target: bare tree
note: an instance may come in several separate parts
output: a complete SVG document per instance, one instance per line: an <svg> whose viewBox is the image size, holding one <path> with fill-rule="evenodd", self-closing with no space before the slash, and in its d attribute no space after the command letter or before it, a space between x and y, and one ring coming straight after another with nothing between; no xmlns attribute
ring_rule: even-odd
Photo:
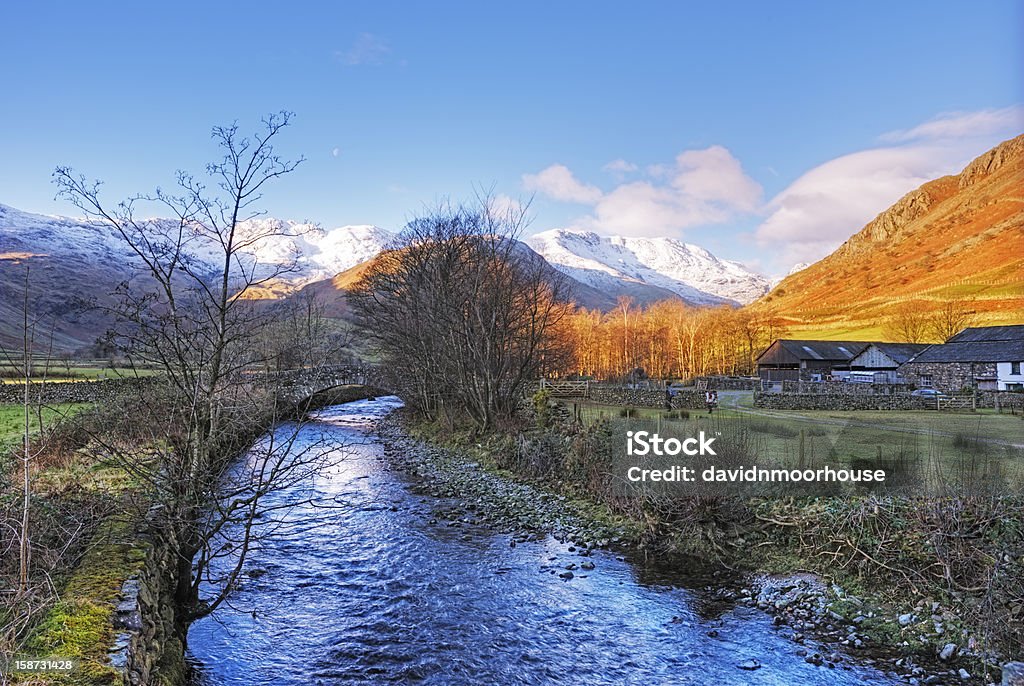
<svg viewBox="0 0 1024 686"><path fill-rule="evenodd" d="M894 307L892 313L885 325L884 334L895 342L914 343L922 343L927 341L929 337L929 315L925 310L922 303L917 301L906 301Z"/></svg>
<svg viewBox="0 0 1024 686"><path fill-rule="evenodd" d="M475 206L443 206L411 222L391 247L376 261L352 291L351 302L361 325L370 333L410 405L428 417L468 416L483 430L512 415L527 383L537 378L545 369L562 369L565 350L555 335L565 312L565 281L538 256L516 240L525 225L525 209L500 212L484 197Z"/></svg>
<svg viewBox="0 0 1024 686"><path fill-rule="evenodd" d="M23 593L28 590L31 559L30 530L31 484L31 443L30 420L32 369L32 352L34 344L34 328L30 326L30 268L26 266L25 275L22 330L23 334L23 345L22 356L24 376L24 395L23 402L24 418L22 463L23 469L23 492L22 519L19 542L19 588Z"/></svg>
<svg viewBox="0 0 1024 686"><path fill-rule="evenodd" d="M122 408L129 416L119 433L96 436L105 453L149 486L160 512L160 523L181 548L177 566L173 571L180 626L210 613L223 603L235 584L253 540L254 523L285 506L266 500L269 494L314 474L323 460L322 451L296 444L295 432L259 441L241 467L236 459L258 434L293 410L272 385L273 376L257 375L280 351L266 343L280 322L276 311L247 296L295 269L297 253L280 263L262 264L258 258L260 247L292 237L292 228L260 218L263 213L255 209L267 184L293 171L302 160L284 160L273 151L276 138L289 124L292 115L284 112L266 117L260 130L251 137L240 135L237 125L213 128L213 136L224 157L206 167L208 182L179 171L176 191L135 196L112 208L100 202L98 182L91 182L64 166L53 173L61 194L92 218L112 226L130 250L137 274L118 290L116 341L132 365L145 364L161 373L147 393Z"/></svg>
<svg viewBox="0 0 1024 686"><path fill-rule="evenodd" d="M268 371L300 370L315 367L325 360L342 358L350 348L352 336L343 323L327 316L324 300L315 290L303 289L284 300L274 304L274 325L263 342L267 349Z"/></svg>
<svg viewBox="0 0 1024 686"><path fill-rule="evenodd" d="M32 440L32 416L36 417L36 429L41 432L44 428L42 395L45 389L49 360L48 354L36 383L36 339L40 318L33 313L32 303L31 272L30 266L26 263L21 298L21 349L15 352L1 347L0 351L7 366L18 373L23 384L22 405L22 445L20 453L21 473L21 504L20 523L17 537L19 552L18 590L22 595L29 590L32 552L31 534L32 474L34 455Z"/></svg>
<svg viewBox="0 0 1024 686"><path fill-rule="evenodd" d="M974 317L974 313L965 301L956 299L943 302L941 307L930 315L927 322L929 331L937 340L944 342L970 325Z"/></svg>

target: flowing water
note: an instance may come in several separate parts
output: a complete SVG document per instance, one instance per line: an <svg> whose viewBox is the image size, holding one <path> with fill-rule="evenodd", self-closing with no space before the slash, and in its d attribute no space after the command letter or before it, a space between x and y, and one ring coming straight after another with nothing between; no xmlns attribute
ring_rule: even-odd
<svg viewBox="0 0 1024 686"><path fill-rule="evenodd" d="M318 495L347 504L331 515L327 525L310 527L284 540L269 540L251 553L247 568L253 570L226 608L192 626L188 643L198 685L423 683L430 684L899 684L897 677L843 663L835 669L805 663L797 645L780 634L766 614L744 606L726 606L709 613L697 592L664 582L649 582L650 575L610 552L595 551L584 559L553 539L510 546L510 537L482 526L450 527L432 517L437 501L410 492L410 479L387 468L372 422L401 404L394 397L330 407L301 429L300 444L327 439L345 460L325 472L313 487ZM587 561L595 563L593 571L576 570L574 579L565 580L542 567ZM290 512L293 522L303 522L316 514L306 506ZM738 668L746 660L757 660L761 668L751 671Z"/></svg>

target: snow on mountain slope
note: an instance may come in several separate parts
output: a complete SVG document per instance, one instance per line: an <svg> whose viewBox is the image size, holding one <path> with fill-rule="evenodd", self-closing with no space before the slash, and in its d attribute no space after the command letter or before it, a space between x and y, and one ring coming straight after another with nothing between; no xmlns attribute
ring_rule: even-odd
<svg viewBox="0 0 1024 686"><path fill-rule="evenodd" d="M110 319L96 305L111 307L117 299L112 294L119 284L129 279L140 262L110 225L80 219L32 214L0 204L0 346L17 345L20 339L15 324L20 318L17 306L24 294L25 266L30 267L30 288L35 313L53 322L53 348L68 351L85 349L110 327ZM326 230L307 224L261 218L241 227L241 238L270 230L282 234L261 242L242 262L259 276L274 274L275 265L285 264L297 256L296 269L248 294L255 298L280 298L309 283L331 277L377 254L392 239L391 233L373 226L347 226ZM224 259L210 242L194 241L189 248L193 270L214 274L218 260Z"/></svg>
<svg viewBox="0 0 1024 686"><path fill-rule="evenodd" d="M286 290L293 289L314 281L330 277L376 255L393 237L390 232L372 225L344 226L326 230L315 225L261 217L242 226L243 234L275 232L279 234L261 241L250 251L249 258L269 270L297 257L296 270L286 275L280 286ZM32 214L0 204L0 256L7 252L56 258L72 256L118 273L136 261L118 233L107 224L72 218ZM211 246L193 245L195 257L216 269L216 259L223 259Z"/></svg>
<svg viewBox="0 0 1024 686"><path fill-rule="evenodd" d="M689 303L697 305L714 305L728 302L746 304L763 295L769 288L769 281L738 263L719 259L701 247L669 238L639 238L599 235L591 232L556 229L537 234L527 239L527 243L559 270L591 286L605 290L619 288L624 284L641 283L670 290Z"/></svg>

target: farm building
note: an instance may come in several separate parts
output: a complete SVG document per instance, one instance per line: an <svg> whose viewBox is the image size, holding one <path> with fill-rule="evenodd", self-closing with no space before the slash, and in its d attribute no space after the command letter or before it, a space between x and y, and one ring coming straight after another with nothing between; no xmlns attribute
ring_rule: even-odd
<svg viewBox="0 0 1024 686"><path fill-rule="evenodd" d="M1024 325L1010 326L978 327L968 328L948 339L946 343L930 346L912 358L900 368L900 374L910 382L920 387L929 387L944 391L959 391L963 389L994 390L1024 390Z"/></svg>
<svg viewBox="0 0 1024 686"><path fill-rule="evenodd" d="M797 340L780 339L773 342L757 359L758 376L763 380L772 381L800 380L805 381L823 381L836 371L850 371L850 362L868 346L869 342Z"/></svg>
<svg viewBox="0 0 1024 686"><path fill-rule="evenodd" d="M896 343L872 342L850 361L850 369L854 378L862 376L875 383L898 383L900 378L897 371L899 367L928 348L929 344Z"/></svg>

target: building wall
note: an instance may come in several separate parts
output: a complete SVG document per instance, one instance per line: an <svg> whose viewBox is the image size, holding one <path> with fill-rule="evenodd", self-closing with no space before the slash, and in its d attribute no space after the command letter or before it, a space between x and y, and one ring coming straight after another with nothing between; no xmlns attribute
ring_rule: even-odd
<svg viewBox="0 0 1024 686"><path fill-rule="evenodd" d="M1021 390L1020 387L1014 387L1015 383L1024 388L1024 361L1018 363L1020 374L1011 374L1012 366L1012 362L1001 362L997 364L998 390Z"/></svg>
<svg viewBox="0 0 1024 686"><path fill-rule="evenodd" d="M851 360L851 369L875 370L880 369L886 370L895 369L898 365L887 355L873 346L869 346L865 351Z"/></svg>
<svg viewBox="0 0 1024 686"><path fill-rule="evenodd" d="M947 392L956 392L966 388L974 388L977 384L974 377L981 376L996 376L996 363L976 363L968 362L928 363L913 362L903 365L900 369L901 375L910 383L919 387L926 386L921 377L926 374L932 377L931 387Z"/></svg>

